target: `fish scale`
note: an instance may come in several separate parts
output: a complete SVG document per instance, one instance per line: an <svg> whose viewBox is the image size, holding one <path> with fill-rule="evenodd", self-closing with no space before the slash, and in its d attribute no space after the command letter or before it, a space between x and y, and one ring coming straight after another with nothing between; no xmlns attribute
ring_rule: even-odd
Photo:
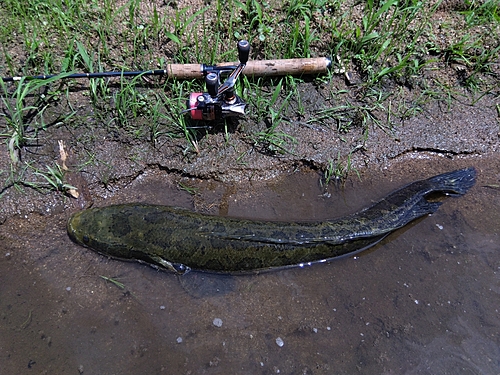
<svg viewBox="0 0 500 375"><path fill-rule="evenodd" d="M115 205L85 210L75 213L69 220L67 226L68 234L73 241L107 256L123 259L142 261L159 268L184 273L192 269L214 272L235 273L247 272L309 264L355 253L374 245L390 233L425 215L435 212L443 202L427 200L430 194L437 193L462 196L476 183L476 172L474 168L467 168L446 173L412 183L390 194L370 207L344 218L315 222L288 222L251 220L209 215L169 206L134 204Z"/></svg>

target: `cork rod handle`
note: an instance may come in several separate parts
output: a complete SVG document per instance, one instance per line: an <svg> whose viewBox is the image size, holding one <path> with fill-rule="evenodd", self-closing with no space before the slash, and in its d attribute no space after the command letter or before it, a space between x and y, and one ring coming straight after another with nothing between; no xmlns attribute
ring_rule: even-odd
<svg viewBox="0 0 500 375"><path fill-rule="evenodd" d="M305 58L289 59L267 60L252 60L247 63L245 68L242 73L247 76L272 76L291 75L314 74L326 73L331 63L329 59L325 57L321 57L319 58ZM223 63L216 66L222 66L234 64L235 63Z"/></svg>
<svg viewBox="0 0 500 375"><path fill-rule="evenodd" d="M326 73L331 64L331 59L324 57L317 58L305 58L289 59L267 60L254 60L248 61L242 73L247 76L273 76L290 75L317 74ZM203 69L203 65L197 64L169 64L167 67L167 73L169 77L181 79L202 78L204 74ZM238 66L236 62L219 63L216 67L233 66Z"/></svg>

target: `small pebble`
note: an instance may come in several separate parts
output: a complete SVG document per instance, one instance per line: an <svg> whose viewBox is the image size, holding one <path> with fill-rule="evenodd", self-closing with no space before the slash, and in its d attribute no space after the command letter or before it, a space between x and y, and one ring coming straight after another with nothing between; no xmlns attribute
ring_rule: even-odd
<svg viewBox="0 0 500 375"><path fill-rule="evenodd" d="M183 341L182 337L178 337L176 340L176 342L180 344L180 343L184 342Z"/></svg>
<svg viewBox="0 0 500 375"><path fill-rule="evenodd" d="M66 287L66 291L69 291L67 292L71 291L71 287L67 286L69 287Z"/></svg>
<svg viewBox="0 0 500 375"><path fill-rule="evenodd" d="M284 344L284 342L281 337L277 337L279 338L276 338L276 344L280 347L282 347Z"/></svg>
<svg viewBox="0 0 500 375"><path fill-rule="evenodd" d="M163 305L161 305L160 308L160 310L165 310L166 307Z"/></svg>
<svg viewBox="0 0 500 375"><path fill-rule="evenodd" d="M217 327L221 327L223 323L221 319L219 318L215 318L213 321L213 325Z"/></svg>

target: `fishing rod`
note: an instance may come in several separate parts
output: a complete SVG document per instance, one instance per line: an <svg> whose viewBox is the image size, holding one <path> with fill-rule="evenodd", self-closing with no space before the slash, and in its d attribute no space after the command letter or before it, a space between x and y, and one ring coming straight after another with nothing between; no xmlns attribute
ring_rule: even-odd
<svg viewBox="0 0 500 375"><path fill-rule="evenodd" d="M77 73L61 77L65 79L96 78L126 77L164 75L170 78L183 79L201 79L211 72L230 71L235 69L238 64L234 62L228 62L215 65L197 64L167 64L165 69L137 71L118 71L87 73ZM321 57L317 58L307 58L264 60L253 60L248 62L242 74L248 76L276 76L306 74L321 74L326 72L331 65L331 59L326 57ZM3 82L12 82L19 81L24 78L25 80L42 79L49 79L58 75L52 74L49 75L1 77Z"/></svg>
<svg viewBox="0 0 500 375"><path fill-rule="evenodd" d="M86 73L78 73L66 75L60 79L99 78L149 76L156 75L179 79L205 79L207 92L201 93L190 93L187 108L183 113L188 113L193 120L202 120L207 121L220 120L227 117L244 115L244 111L246 104L234 91L234 87L238 78L242 74L248 76L261 76L265 77L286 75L319 74L326 73L332 64L331 59L326 57L266 60L255 60L249 61L250 43L245 40L240 40L237 45L239 63L229 62L215 65L197 64L167 64L165 69L138 71L117 71ZM47 75L2 77L2 82L12 82L24 80L49 79L58 75ZM221 84L221 78L223 74L229 74L225 82Z"/></svg>

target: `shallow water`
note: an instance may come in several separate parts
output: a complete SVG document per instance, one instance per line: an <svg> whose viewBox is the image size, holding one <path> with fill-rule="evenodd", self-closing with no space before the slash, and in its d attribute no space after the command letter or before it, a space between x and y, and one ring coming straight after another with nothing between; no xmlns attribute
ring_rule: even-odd
<svg viewBox="0 0 500 375"><path fill-rule="evenodd" d="M12 218L0 226L0 373L174 374L500 374L500 244L497 226L500 221L500 167L495 159L482 158L452 161L443 158L400 163L383 172L374 172L348 181L344 188L320 188L316 173L301 171L274 183L225 186L207 182L193 182L199 190L194 200L195 209L217 214L264 219L297 220L334 218L359 210L407 183L449 170L475 165L479 173L477 185L464 197L447 199L436 214L417 221L390 236L374 248L359 255L309 267L283 270L254 275L233 277L194 273L183 278L136 263L110 260L71 242L64 231L69 210L44 216L34 214ZM163 181L160 173L139 179L107 203L134 201L191 206L191 197ZM118 281L123 284L114 284L102 276Z"/></svg>

